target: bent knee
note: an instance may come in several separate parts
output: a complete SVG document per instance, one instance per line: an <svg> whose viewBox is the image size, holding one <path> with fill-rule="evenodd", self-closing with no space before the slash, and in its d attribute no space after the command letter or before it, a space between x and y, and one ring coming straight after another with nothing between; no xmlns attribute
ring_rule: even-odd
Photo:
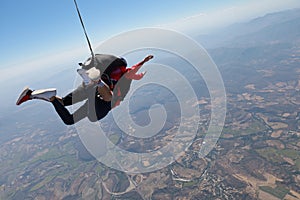
<svg viewBox="0 0 300 200"><path fill-rule="evenodd" d="M67 125L73 125L75 123L74 120L63 120L64 124Z"/></svg>

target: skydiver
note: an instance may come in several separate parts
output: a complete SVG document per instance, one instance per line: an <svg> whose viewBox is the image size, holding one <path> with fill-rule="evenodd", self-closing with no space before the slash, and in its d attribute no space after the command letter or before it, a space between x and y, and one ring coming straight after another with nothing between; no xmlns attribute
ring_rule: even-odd
<svg viewBox="0 0 300 200"><path fill-rule="evenodd" d="M132 80L138 80L142 79L146 72L137 73L140 68L147 62L154 57L151 55L146 56L142 61L127 69L127 63L125 59L117 56L105 54L97 54L93 57L89 57L84 63L79 63L81 69L77 70L80 75L83 79L83 83L76 89L62 98L56 96L56 89L52 88L39 90L33 90L26 87L21 93L15 105L19 105L26 101L34 99L39 99L51 102L59 116L66 125L71 125L87 117L90 121L95 122L105 117L109 112L113 108L120 105L120 102L124 99L130 88ZM80 107L72 114L68 110L66 107L75 104L85 100L84 104Z"/></svg>

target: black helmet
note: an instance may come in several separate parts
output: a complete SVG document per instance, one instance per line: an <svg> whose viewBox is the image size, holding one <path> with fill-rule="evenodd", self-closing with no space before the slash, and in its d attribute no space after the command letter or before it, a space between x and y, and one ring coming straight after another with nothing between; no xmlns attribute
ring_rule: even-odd
<svg viewBox="0 0 300 200"><path fill-rule="evenodd" d="M120 60L123 64L123 66L127 67L127 61L122 57L120 57Z"/></svg>

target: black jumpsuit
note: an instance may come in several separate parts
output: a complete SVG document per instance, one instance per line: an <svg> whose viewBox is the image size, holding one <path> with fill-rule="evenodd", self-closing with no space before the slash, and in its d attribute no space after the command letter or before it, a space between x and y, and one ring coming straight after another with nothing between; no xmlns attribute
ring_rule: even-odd
<svg viewBox="0 0 300 200"><path fill-rule="evenodd" d="M59 100L55 99L52 103L56 111L60 117L66 125L71 125L81 120L86 117L93 122L97 121L105 117L109 112L112 109L110 100L109 102L102 100L97 92L97 88L93 85L89 86L80 85L79 87L70 93L66 96L62 98L64 104L61 104ZM100 54L95 54L96 62L97 62L95 67L97 68L102 72L109 74L109 70L113 70L114 67L123 66L127 66L126 61L122 58L117 57L112 55ZM65 106L72 105L79 102L83 101L85 100L84 104L79 108L72 114L69 111ZM91 57L84 64L80 64L84 69L88 69L94 66L94 63L91 62Z"/></svg>

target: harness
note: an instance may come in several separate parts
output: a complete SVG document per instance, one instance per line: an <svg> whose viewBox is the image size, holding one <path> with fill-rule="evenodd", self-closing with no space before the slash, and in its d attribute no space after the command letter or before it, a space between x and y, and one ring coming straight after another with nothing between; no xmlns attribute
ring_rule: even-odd
<svg viewBox="0 0 300 200"><path fill-rule="evenodd" d="M126 79L121 77L127 72L126 66L122 65L124 66L110 66L102 73L101 78L109 87L113 93L113 98L112 102L113 106L117 101L122 101L125 97L129 90L130 85L131 81L123 80ZM121 81L118 85L119 80L122 80L122 83Z"/></svg>

